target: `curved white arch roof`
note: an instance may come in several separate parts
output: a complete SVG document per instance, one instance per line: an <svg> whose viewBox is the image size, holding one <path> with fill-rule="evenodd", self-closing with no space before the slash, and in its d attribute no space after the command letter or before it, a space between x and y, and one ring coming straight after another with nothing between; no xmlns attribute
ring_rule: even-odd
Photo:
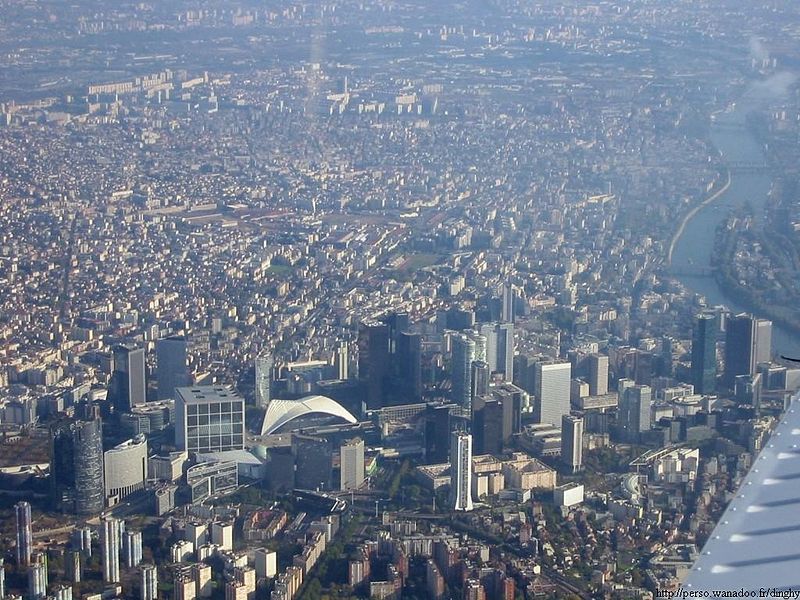
<svg viewBox="0 0 800 600"><path fill-rule="evenodd" d="M261 435L273 433L292 420L314 413L323 414L338 417L350 423L357 423L357 419L347 410L338 403L330 398L319 395L314 395L295 400L272 400L268 406L261 429Z"/></svg>

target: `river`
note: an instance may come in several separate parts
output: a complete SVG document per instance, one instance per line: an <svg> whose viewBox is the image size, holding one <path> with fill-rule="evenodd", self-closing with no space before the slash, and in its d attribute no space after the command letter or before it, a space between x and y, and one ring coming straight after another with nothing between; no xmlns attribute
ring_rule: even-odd
<svg viewBox="0 0 800 600"><path fill-rule="evenodd" d="M740 207L747 201L753 208L757 216L762 215L771 186L771 176L767 173L732 169L729 188L712 202L700 209L686 225L675 245L672 257L672 267L678 272L710 266L716 228L732 210ZM745 163L752 164L764 164L766 159L760 144L745 126L745 119L748 112L754 108L751 103L737 106L735 110L718 114L711 129L711 140L727 164ZM718 285L712 274L705 275L682 275L677 278L688 288L705 297L709 305L723 305L736 312L746 312L734 296L727 295ZM783 328L773 324L772 343L774 353L800 356L800 337ZM766 317L755 312L756 316Z"/></svg>

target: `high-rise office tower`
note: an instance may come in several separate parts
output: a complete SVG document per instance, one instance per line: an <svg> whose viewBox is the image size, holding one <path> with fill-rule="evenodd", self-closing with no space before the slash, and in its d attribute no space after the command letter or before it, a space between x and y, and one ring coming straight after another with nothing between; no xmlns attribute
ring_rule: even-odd
<svg viewBox="0 0 800 600"><path fill-rule="evenodd" d="M506 322L513 323L515 319L515 290L511 284L504 284L503 289L502 304L501 321ZM510 377L506 378L510 380Z"/></svg>
<svg viewBox="0 0 800 600"><path fill-rule="evenodd" d="M514 337L514 328L513 323L494 323L481 326L480 332L486 339L486 360L492 373L501 373L508 382L513 381Z"/></svg>
<svg viewBox="0 0 800 600"><path fill-rule="evenodd" d="M292 450L295 461L295 484L297 488L313 490L323 490L328 491L332 488L331 484L332 472L332 453L331 444L327 439L320 437L292 434Z"/></svg>
<svg viewBox="0 0 800 600"><path fill-rule="evenodd" d="M637 384L644 385L650 385L654 370L655 357L652 353L640 350L636 350L634 354L634 378Z"/></svg>
<svg viewBox="0 0 800 600"><path fill-rule="evenodd" d="M487 454L500 455L503 450L503 406L501 401L491 396L478 396L473 401L473 410L472 427L474 450L476 454Z"/></svg>
<svg viewBox="0 0 800 600"><path fill-rule="evenodd" d="M771 357L771 333L772 325L771 321L755 318L751 315L745 314L739 314L726 319L726 337L724 383L728 388L732 389L737 375L752 375L756 373L756 368L759 363L769 361Z"/></svg>
<svg viewBox="0 0 800 600"><path fill-rule="evenodd" d="M54 504L63 511L70 512L83 516L90 516L100 513L104 507L104 462L102 444L102 423L98 417L87 420L65 418L53 424L50 429L51 489Z"/></svg>
<svg viewBox="0 0 800 600"><path fill-rule="evenodd" d="M548 423L560 428L562 421L562 416L570 413L570 404L571 366L570 362L552 361L535 362L535 391L534 412L539 423Z"/></svg>
<svg viewBox="0 0 800 600"><path fill-rule="evenodd" d="M15 505L16 527L16 555L17 565L21 566L25 566L29 565L32 551L32 526L31 507L29 503L25 501L21 501Z"/></svg>
<svg viewBox="0 0 800 600"><path fill-rule="evenodd" d="M583 418L565 414L562 418L561 451L562 462L574 472L580 471L582 467L582 451L584 423Z"/></svg>
<svg viewBox="0 0 800 600"><path fill-rule="evenodd" d="M488 341L486 336L473 329L463 332L475 343L475 361L479 361L486 362L488 354Z"/></svg>
<svg viewBox="0 0 800 600"><path fill-rule="evenodd" d="M524 354L515 355L513 368L514 374L512 382L533 396L535 388L534 364L540 360L535 357Z"/></svg>
<svg viewBox="0 0 800 600"><path fill-rule="evenodd" d="M363 388L367 407L369 409L382 408L384 401L384 387L390 364L390 327L384 323L370 322L361 324L358 337L358 346L359 352L358 359L359 379Z"/></svg>
<svg viewBox="0 0 800 600"><path fill-rule="evenodd" d="M271 384L273 364L273 359L271 355L267 354L263 354L255 359L255 403L258 408L266 409L270 402L271 398Z"/></svg>
<svg viewBox="0 0 800 600"><path fill-rule="evenodd" d="M502 406L502 442L504 446L509 446L513 435L521 431L522 400L524 392L521 388L511 383L504 383L489 389L492 397L500 402Z"/></svg>
<svg viewBox="0 0 800 600"><path fill-rule="evenodd" d="M451 392L453 402L466 412L471 411L471 374L472 364L475 360L476 348L475 341L465 334L457 334L452 339L451 379L452 383Z"/></svg>
<svg viewBox="0 0 800 600"><path fill-rule="evenodd" d="M637 443L640 439L642 434L650 429L651 411L651 401L652 391L650 387L645 385L634 385L625 388L622 397L618 412L618 423L622 438L629 443Z"/></svg>
<svg viewBox="0 0 800 600"><path fill-rule="evenodd" d="M158 400L174 399L175 388L184 387L191 385L191 379L187 364L187 339L182 336L173 336L157 340L156 345Z"/></svg>
<svg viewBox="0 0 800 600"><path fill-rule="evenodd" d="M134 567L138 566L142 559L142 533L139 531L126 530L122 536L122 553L126 567Z"/></svg>
<svg viewBox="0 0 800 600"><path fill-rule="evenodd" d="M334 367L336 371L338 379L345 380L349 378L349 353L347 343L341 342L336 349L334 359Z"/></svg>
<svg viewBox="0 0 800 600"><path fill-rule="evenodd" d="M28 568L28 596L33 600L40 600L46 597L47 593L48 580L47 565L47 556L42 553L33 553L31 559L31 563Z"/></svg>
<svg viewBox="0 0 800 600"><path fill-rule="evenodd" d="M340 449L340 489L344 491L358 489L362 484L365 478L364 442L359 438L354 438L344 443Z"/></svg>
<svg viewBox="0 0 800 600"><path fill-rule="evenodd" d="M659 376L672 377L674 372L673 364L675 341L671 336L663 336L660 341L661 345L660 353L658 359L658 366L657 373Z"/></svg>
<svg viewBox="0 0 800 600"><path fill-rule="evenodd" d="M389 327L389 351L392 355L397 352L397 344L399 336L402 332L407 332L410 328L410 321L409 314L404 312L399 313L392 313L387 315L380 320Z"/></svg>
<svg viewBox="0 0 800 600"><path fill-rule="evenodd" d="M416 403L422 401L422 335L408 332L401 332L397 334L396 343L395 361L397 366L397 386L403 395L405 403Z"/></svg>
<svg viewBox="0 0 800 600"><path fill-rule="evenodd" d="M0 600L4 600L6 596L5 573L4 559L0 557Z"/></svg>
<svg viewBox="0 0 800 600"><path fill-rule="evenodd" d="M451 434L450 451L451 493L451 506L458 511L470 511L474 508L471 495L472 463L472 436L462 431L455 431Z"/></svg>
<svg viewBox="0 0 800 600"><path fill-rule="evenodd" d="M714 392L716 388L716 375L717 369L716 354L717 320L714 315L706 314L699 314L695 320L692 343L691 364L692 383L696 394L709 394Z"/></svg>
<svg viewBox="0 0 800 600"><path fill-rule="evenodd" d="M219 386L198 386L189 388L178 388L176 392L176 413L175 442L178 449L193 452L218 452L244 449L244 436L245 410L243 398L228 388Z"/></svg>
<svg viewBox="0 0 800 600"><path fill-rule="evenodd" d="M4 559L0 557L0 600L6 599L5 569Z"/></svg>
<svg viewBox="0 0 800 600"><path fill-rule="evenodd" d="M488 363L476 360L471 363L471 390L470 394L473 404L475 398L488 394L489 388L490 373Z"/></svg>
<svg viewBox="0 0 800 600"><path fill-rule="evenodd" d="M753 349L753 356L751 368L751 374L755 374L757 364L770 361L772 357L772 322L765 319L755 319L755 329Z"/></svg>
<svg viewBox="0 0 800 600"><path fill-rule="evenodd" d="M734 399L740 405L750 405L755 409L757 416L760 412L761 406L762 378L761 373L757 373L754 375L740 375L735 378L734 387Z"/></svg>
<svg viewBox="0 0 800 600"><path fill-rule="evenodd" d="M428 464L437 463L442 463L447 462L449 454L450 432L450 410L453 405L443 404L430 404L426 407L425 414L425 459Z"/></svg>
<svg viewBox="0 0 800 600"><path fill-rule="evenodd" d="M156 600L158 594L157 585L158 587L157 567L154 565L143 565L141 568L141 587L140 600Z"/></svg>
<svg viewBox="0 0 800 600"><path fill-rule="evenodd" d="M129 345L118 345L113 348L114 370L110 381L109 396L116 411L121 412L129 412L131 407L146 403L145 354L144 349Z"/></svg>
<svg viewBox="0 0 800 600"><path fill-rule="evenodd" d="M145 488L148 477L148 448L147 437L143 434L139 434L134 438L121 443L104 453L104 481L106 498L115 498L120 500L135 492Z"/></svg>
<svg viewBox="0 0 800 600"><path fill-rule="evenodd" d="M103 499L104 479L102 443L102 423L99 417L91 420L77 421L74 430L74 447L75 503L75 513L79 515L93 515L103 510L104 504Z"/></svg>
<svg viewBox="0 0 800 600"><path fill-rule="evenodd" d="M588 376L589 394L592 396L604 395L608 393L608 379L609 361L608 356L597 354L593 354L588 357L589 378Z"/></svg>
<svg viewBox="0 0 800 600"><path fill-rule="evenodd" d="M474 311L453 306L445 313L443 321L443 327L451 330L462 331L474 327L475 323L475 315Z"/></svg>
<svg viewBox="0 0 800 600"><path fill-rule="evenodd" d="M101 527L100 531L103 567L103 581L107 583L120 582L120 566L119 562L120 552L120 524L118 520L113 518L106 518L101 521Z"/></svg>

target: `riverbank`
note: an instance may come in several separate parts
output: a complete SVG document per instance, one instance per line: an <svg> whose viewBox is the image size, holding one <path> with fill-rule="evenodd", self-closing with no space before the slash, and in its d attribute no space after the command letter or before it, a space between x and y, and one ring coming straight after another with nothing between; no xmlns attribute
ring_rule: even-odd
<svg viewBox="0 0 800 600"><path fill-rule="evenodd" d="M775 324L795 335L800 336L800 319L792 315L792 310L786 306L769 304L758 297L751 288L743 285L737 280L734 267L734 255L736 243L736 232L725 230L724 226L720 226L714 241L714 256L712 260L712 268L715 281L722 292L731 297L735 297L740 308L769 319Z"/></svg>
<svg viewBox="0 0 800 600"><path fill-rule="evenodd" d="M713 202L727 191L730 187L732 179L730 170L726 170L726 181L723 186L714 192L706 199L687 213L682 220L676 232L673 236L669 246L667 257L667 267L671 267L674 249L684 232L687 225L698 212Z"/></svg>

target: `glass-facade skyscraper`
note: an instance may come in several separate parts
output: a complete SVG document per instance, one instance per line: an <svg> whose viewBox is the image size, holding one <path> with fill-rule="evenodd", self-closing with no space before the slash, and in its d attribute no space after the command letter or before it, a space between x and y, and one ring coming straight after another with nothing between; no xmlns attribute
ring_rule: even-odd
<svg viewBox="0 0 800 600"><path fill-rule="evenodd" d="M84 516L96 515L104 509L104 469L102 439L102 424L99 417L85 420L65 418L53 424L50 429L51 491L54 505L64 511Z"/></svg>
<svg viewBox="0 0 800 600"><path fill-rule="evenodd" d="M30 564L32 548L32 526L31 507L28 502L22 501L15 505L16 527L16 557L18 566L26 566Z"/></svg>
<svg viewBox="0 0 800 600"><path fill-rule="evenodd" d="M176 389L176 419L175 438L177 449L192 452L218 452L244 449L244 436L245 416L244 399L228 388L217 386L196 386Z"/></svg>
<svg viewBox="0 0 800 600"><path fill-rule="evenodd" d="M273 366L273 358L268 353L255 358L255 403L257 407L264 409L268 406L271 399L271 377Z"/></svg>
<svg viewBox="0 0 800 600"><path fill-rule="evenodd" d="M187 365L187 339L182 336L173 336L156 341L156 372L158 388L158 400L165 400L174 399L175 388L190 386L191 380Z"/></svg>
<svg viewBox="0 0 800 600"><path fill-rule="evenodd" d="M714 315L700 314L695 320L692 343L691 366L692 381L695 393L702 394L714 393L716 387L716 375L717 371L716 352L716 342L717 320Z"/></svg>
<svg viewBox="0 0 800 600"><path fill-rule="evenodd" d="M539 423L547 423L560 428L562 424L562 417L570 413L571 364L567 362L554 361L544 362L535 362L535 401L534 412Z"/></svg>
<svg viewBox="0 0 800 600"><path fill-rule="evenodd" d="M481 326L480 332L486 339L486 360L492 373L502 373L506 381L513 381L514 335L514 327L513 323L507 322L499 322Z"/></svg>
<svg viewBox="0 0 800 600"><path fill-rule="evenodd" d="M726 322L725 364L724 383L728 388L733 389L736 377L740 375L755 375L757 364L769 361L771 356L771 338L772 322L764 319L758 319L745 313L729 317Z"/></svg>
<svg viewBox="0 0 800 600"><path fill-rule="evenodd" d="M109 395L116 412L129 412L132 407L146 402L145 355L144 348L139 348L129 345L118 345L113 348L114 369L110 384Z"/></svg>

